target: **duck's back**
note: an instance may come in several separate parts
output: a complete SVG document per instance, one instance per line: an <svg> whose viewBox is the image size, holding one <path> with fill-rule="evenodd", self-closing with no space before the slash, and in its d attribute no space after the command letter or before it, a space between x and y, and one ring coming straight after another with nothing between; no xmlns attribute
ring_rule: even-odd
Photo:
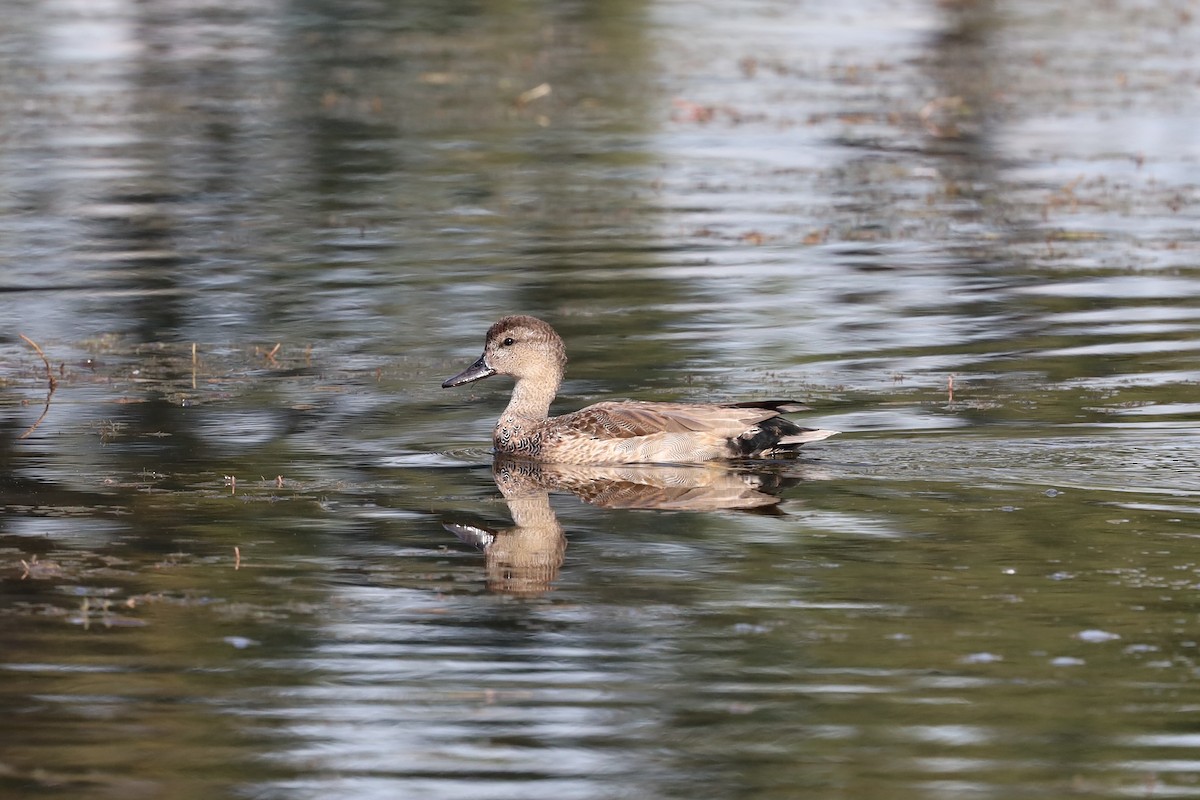
<svg viewBox="0 0 1200 800"><path fill-rule="evenodd" d="M721 459L753 457L794 449L804 442L825 438L833 432L801 428L780 415L780 411L795 408L795 404L784 401L729 405L619 401L599 403L569 414L547 419L544 424L541 459L561 463L690 463Z"/></svg>

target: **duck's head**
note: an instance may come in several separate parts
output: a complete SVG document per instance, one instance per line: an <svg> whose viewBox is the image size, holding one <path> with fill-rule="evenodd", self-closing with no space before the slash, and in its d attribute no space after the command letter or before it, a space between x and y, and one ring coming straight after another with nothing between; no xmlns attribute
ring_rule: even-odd
<svg viewBox="0 0 1200 800"><path fill-rule="evenodd" d="M561 379L566 360L565 349L562 339L548 323L529 315L504 316L490 327L487 333L483 354L467 369L443 382L443 388L449 388L496 375L509 375L519 380L530 379L552 382L555 389Z"/></svg>

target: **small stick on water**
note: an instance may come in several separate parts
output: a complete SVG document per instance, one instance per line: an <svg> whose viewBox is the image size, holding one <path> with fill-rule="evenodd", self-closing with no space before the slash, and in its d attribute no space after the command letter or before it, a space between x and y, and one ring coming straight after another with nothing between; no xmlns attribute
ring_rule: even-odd
<svg viewBox="0 0 1200 800"><path fill-rule="evenodd" d="M277 363L275 357L276 353L278 353L281 348L281 343L277 343L272 349L265 354L265 356L273 365Z"/></svg>
<svg viewBox="0 0 1200 800"><path fill-rule="evenodd" d="M231 490L231 495L236 493L236 477L232 475L226 475L225 480L227 484Z"/></svg>
<svg viewBox="0 0 1200 800"><path fill-rule="evenodd" d="M194 341L191 346L192 366L192 389L195 390L197 383L197 368L198 364L197 351L197 345Z"/></svg>
<svg viewBox="0 0 1200 800"><path fill-rule="evenodd" d="M950 374L947 381L948 389L948 402L952 404L954 401L954 375Z"/></svg>
<svg viewBox="0 0 1200 800"><path fill-rule="evenodd" d="M240 548L235 545L234 548L235 562L234 567L235 571L240 570Z"/></svg>
<svg viewBox="0 0 1200 800"><path fill-rule="evenodd" d="M276 487L281 489L284 485L284 479L282 475L278 475L276 478Z"/></svg>
<svg viewBox="0 0 1200 800"><path fill-rule="evenodd" d="M43 361L50 391L53 392L57 386L57 381L52 374L51 367L47 358L38 344L28 337L21 333L18 333L19 337L29 344L36 352Z"/></svg>
<svg viewBox="0 0 1200 800"><path fill-rule="evenodd" d="M18 333L19 337L29 344L43 360L49 387L43 410L35 422L17 438L22 439L26 438L34 432L46 417L49 410L51 399L57 387L57 381L53 375L48 359L38 344L22 333Z"/></svg>

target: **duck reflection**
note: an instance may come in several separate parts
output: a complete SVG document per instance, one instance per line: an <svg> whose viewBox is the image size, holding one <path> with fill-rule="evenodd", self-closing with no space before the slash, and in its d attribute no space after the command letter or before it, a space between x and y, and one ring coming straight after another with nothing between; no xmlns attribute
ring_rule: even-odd
<svg viewBox="0 0 1200 800"><path fill-rule="evenodd" d="M753 469L715 463L700 465L623 465L599 466L549 464L497 456L493 464L493 476L516 524L510 528L492 530L468 524L443 524L461 540L479 548L485 553L488 589L516 596L536 596L549 590L557 576L566 551L566 537L549 500L550 492L570 492L591 505L615 509L650 509L695 511L742 510L773 511L781 499L774 492L800 480L800 476L765 470L760 462Z"/></svg>

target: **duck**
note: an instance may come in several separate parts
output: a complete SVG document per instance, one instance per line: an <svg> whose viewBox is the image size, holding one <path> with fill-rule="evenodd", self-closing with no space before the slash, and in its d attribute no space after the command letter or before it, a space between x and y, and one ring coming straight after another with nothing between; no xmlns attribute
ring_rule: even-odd
<svg viewBox="0 0 1200 800"><path fill-rule="evenodd" d="M782 415L807 409L792 400L771 400L721 404L619 400L600 402L571 413L550 417L549 409L561 386L567 361L564 341L549 323L528 315L504 316L488 328L482 355L463 371L441 383L443 388L456 387L501 374L516 379L509 402L492 431L495 454L549 463L601 465L697 463L794 455L799 446L835 435L837 431L801 427Z"/></svg>

